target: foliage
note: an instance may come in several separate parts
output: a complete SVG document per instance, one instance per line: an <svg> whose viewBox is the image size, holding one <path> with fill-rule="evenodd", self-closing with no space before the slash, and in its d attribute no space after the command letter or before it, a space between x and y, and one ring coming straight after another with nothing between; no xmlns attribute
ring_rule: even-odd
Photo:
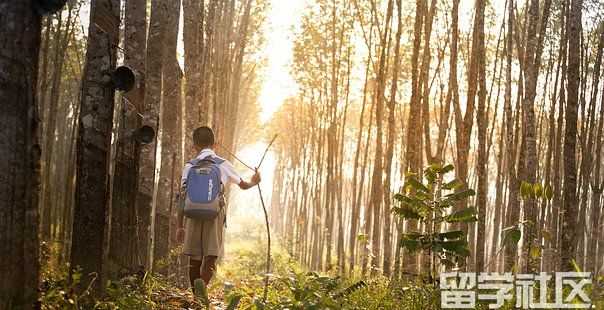
<svg viewBox="0 0 604 310"><path fill-rule="evenodd" d="M40 297L39 301L42 309L78 309L82 294L77 294L77 289L80 285L81 271L77 269L70 273L67 265L63 268L43 271L43 279L40 286Z"/></svg>
<svg viewBox="0 0 604 310"><path fill-rule="evenodd" d="M94 298L90 293L91 283L81 283L82 276L80 269L75 269L69 272L69 265L61 269L45 270L41 286L40 308L45 310L64 309L95 309L112 310L123 309L127 310L152 309L204 309L203 305L188 291L180 290L160 276L147 274L141 275L130 275L114 281L108 281L105 288L105 296L100 299Z"/></svg>
<svg viewBox="0 0 604 310"><path fill-rule="evenodd" d="M403 193L398 193L394 197L400 204L391 210L398 215L401 220L414 220L424 223L430 230L426 232L408 232L403 234L400 245L411 252L422 251L427 251L431 256L435 255L439 258L441 263L447 266L453 266L461 263L470 254L465 233L460 230L442 231L443 224L476 222L476 210L470 207L456 210L452 212L448 211L476 193L471 189L463 189L461 182L457 180L445 181L444 176L455 169L452 164L443 166L436 164L426 167L423 174L426 181L422 183L416 175L410 174L406 178Z"/></svg>

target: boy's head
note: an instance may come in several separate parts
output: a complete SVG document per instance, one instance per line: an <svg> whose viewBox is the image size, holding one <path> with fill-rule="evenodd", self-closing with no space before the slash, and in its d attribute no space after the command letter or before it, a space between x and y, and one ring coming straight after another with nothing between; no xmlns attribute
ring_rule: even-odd
<svg viewBox="0 0 604 310"><path fill-rule="evenodd" d="M214 133L212 129L206 126L202 126L194 130L193 135L193 141L196 147L200 149L211 148L213 148L215 141Z"/></svg>

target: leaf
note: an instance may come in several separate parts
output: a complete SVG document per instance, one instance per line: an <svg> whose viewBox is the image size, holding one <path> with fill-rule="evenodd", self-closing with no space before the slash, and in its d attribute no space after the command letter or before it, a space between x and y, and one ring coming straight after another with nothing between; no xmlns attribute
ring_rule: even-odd
<svg viewBox="0 0 604 310"><path fill-rule="evenodd" d="M476 210L472 207L468 208L462 209L449 215L445 216L445 221L450 222L448 223L462 222L466 223L470 222L474 222L477 221L476 214Z"/></svg>
<svg viewBox="0 0 604 310"><path fill-rule="evenodd" d="M194 295L207 307L209 307L210 302L209 300L207 291L206 286L203 280L201 279L196 279L194 282Z"/></svg>
<svg viewBox="0 0 604 310"><path fill-rule="evenodd" d="M437 244L442 247L442 248L459 256L469 256L470 254L468 247L467 241L465 240L454 240L450 241L442 241L434 242Z"/></svg>
<svg viewBox="0 0 604 310"><path fill-rule="evenodd" d="M421 248L421 242L418 238L422 235L416 234L403 234L402 238L401 239L401 247L406 248L410 252L414 252Z"/></svg>
<svg viewBox="0 0 604 310"><path fill-rule="evenodd" d="M448 268L452 268L456 266L455 262L448 258L443 258L440 260L441 264L445 265Z"/></svg>
<svg viewBox="0 0 604 310"><path fill-rule="evenodd" d="M417 212L411 208L407 206L402 206L404 207L399 207L393 208L393 211L398 214L401 218L406 219L423 219L424 217L422 216Z"/></svg>
<svg viewBox="0 0 604 310"><path fill-rule="evenodd" d="M521 181L520 192L523 199L527 199L531 197L534 193L533 188L531 184L525 181Z"/></svg>
<svg viewBox="0 0 604 310"><path fill-rule="evenodd" d="M451 231L443 233L438 233L436 234L436 238L440 240L448 240L457 239L465 237L465 233L462 231L458 231L460 230L456 231Z"/></svg>
<svg viewBox="0 0 604 310"><path fill-rule="evenodd" d="M452 164L448 164L441 168L441 174L445 174L454 170L454 166Z"/></svg>
<svg viewBox="0 0 604 310"><path fill-rule="evenodd" d="M460 180L456 179L455 179L451 181L444 184L443 184L442 188L446 190L451 190L456 189L462 186L463 184Z"/></svg>
<svg viewBox="0 0 604 310"><path fill-rule="evenodd" d="M522 236L521 230L515 226L511 228L507 228L504 230L505 234L504 239L504 243L508 242L512 242L509 244L517 244L520 240Z"/></svg>
<svg viewBox="0 0 604 310"><path fill-rule="evenodd" d="M446 199L454 201L460 201L472 196L473 196L476 194L474 190L470 189L466 189L461 191L450 194L445 196Z"/></svg>
<svg viewBox="0 0 604 310"><path fill-rule="evenodd" d="M530 253L531 258L536 259L540 257L541 255L541 248L537 246L531 246L529 255Z"/></svg>
<svg viewBox="0 0 604 310"><path fill-rule="evenodd" d="M546 185L544 189L544 196L547 200L551 200L552 199L554 195L552 187L550 185Z"/></svg>
<svg viewBox="0 0 604 310"><path fill-rule="evenodd" d="M533 185L533 188L534 196L538 198L541 198L543 194L543 188L541 184L537 183Z"/></svg>
<svg viewBox="0 0 604 310"><path fill-rule="evenodd" d="M583 271L582 270L578 264L577 263L575 259L571 259L571 261L570 262L574 270L579 273Z"/></svg>
<svg viewBox="0 0 604 310"><path fill-rule="evenodd" d="M425 169L424 174L429 183L433 183L436 181L437 177L437 172L436 174L437 169L432 167Z"/></svg>
<svg viewBox="0 0 604 310"><path fill-rule="evenodd" d="M227 305L226 310L236 310L239 304L242 297L241 295L237 294L236 294L232 296L231 295L230 300L228 306Z"/></svg>
<svg viewBox="0 0 604 310"><path fill-rule="evenodd" d="M429 191L427 187L420 182L413 176L412 176L410 177L409 177L406 183L412 187L416 190L420 191L427 192Z"/></svg>
<svg viewBox="0 0 604 310"><path fill-rule="evenodd" d="M547 230L542 230L542 235L544 239L544 240L548 241L552 240L552 236L550 232Z"/></svg>
<svg viewBox="0 0 604 310"><path fill-rule="evenodd" d="M398 193L394 195L394 199L395 199L399 201L403 201L401 200L408 198L407 196L400 193Z"/></svg>

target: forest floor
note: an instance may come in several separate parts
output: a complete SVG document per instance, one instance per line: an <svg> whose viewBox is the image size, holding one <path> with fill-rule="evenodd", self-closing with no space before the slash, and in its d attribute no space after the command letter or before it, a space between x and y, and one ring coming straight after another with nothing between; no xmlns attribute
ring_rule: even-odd
<svg viewBox="0 0 604 310"><path fill-rule="evenodd" d="M188 286L185 272L174 272L178 265L186 269L186 264L175 262L177 255L173 256L171 266L172 273L168 272L168 276L147 274L127 276L117 281L111 281L106 286L106 296L100 300L92 298L84 293L77 294L80 275L76 272L70 282L66 272L45 271L42 290L41 309L104 309L111 310L124 309L129 310L152 309L180 310L199 309L229 310L242 309L250 310L269 309L394 309L425 310L440 309L440 291L432 285L426 284L415 280L404 282L393 282L381 276L366 278L356 275L341 278L334 272L317 273L300 266L281 246L273 246L272 257L271 281L266 302L263 301L266 243L259 237L254 239L249 237L243 239L227 240L227 246L224 260L219 264L217 274L210 284L207 293L210 304L209 308L204 305L203 298L196 297ZM499 309L514 309L512 300ZM596 309L604 309L604 301L597 301ZM488 309L487 305L478 305L475 309Z"/></svg>
<svg viewBox="0 0 604 310"><path fill-rule="evenodd" d="M210 309L406 309L438 309L439 298L434 290L424 286L418 286L411 289L390 285L386 278L380 277L363 280L359 277L342 278L333 273L316 273L302 267L278 245L273 248L271 280L266 303L263 300L266 243L256 240L227 241L227 250L224 261L220 262L217 274L210 284L208 290ZM186 280L182 275L180 279L174 274L168 276L144 274L127 276L117 281L110 281L106 286L106 296L100 300L91 298L86 292L80 293L88 284L80 283L81 275L76 271L71 278L65 270L61 271L46 269L43 275L41 309L136 309L207 309L201 299L194 296L191 289L185 286ZM403 303L413 307L399 306Z"/></svg>
<svg viewBox="0 0 604 310"><path fill-rule="evenodd" d="M243 241L230 244L224 261L220 263L218 272L208 288L209 307L205 306L203 299L195 296L190 288L186 287L184 277L177 281L174 274L167 277L159 275L128 276L117 281L109 282L106 287L106 296L100 300L91 298L85 293L76 293L77 289L79 274L75 273L75 279L68 280L66 273L56 272L52 274L46 272L42 290L41 309L92 309L115 310L121 309L132 310L150 309L181 310L212 309L216 310L304 309L385 309L430 310L440 309L440 291L434 286L419 282L394 283L383 277L362 278L358 276L343 278L331 273L318 273L309 271L298 264L280 247L276 247L273 252L273 267L267 301L263 303L263 294L265 262L265 244L258 242ZM604 300L594 300L596 309L604 309ZM509 301L501 309L515 309L513 305L514 301ZM477 305L476 309L488 309L487 305Z"/></svg>

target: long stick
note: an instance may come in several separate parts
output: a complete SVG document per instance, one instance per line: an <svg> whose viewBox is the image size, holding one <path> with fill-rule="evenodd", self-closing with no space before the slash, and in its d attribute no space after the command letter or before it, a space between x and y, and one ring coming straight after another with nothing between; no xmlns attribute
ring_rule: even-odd
<svg viewBox="0 0 604 310"><path fill-rule="evenodd" d="M265 205L261 189L259 185L257 185L258 190L265 217L265 221L267 233L267 250L266 271L264 281L263 304L266 304L268 290L269 282L269 277L271 265L271 237L269 221L268 213Z"/></svg>
<svg viewBox="0 0 604 310"><path fill-rule="evenodd" d="M257 184L258 191L265 218L265 222L267 233L267 248L266 271L264 281L263 303L266 304L269 282L269 276L271 268L271 236L269 220L268 214L263 197L261 189L259 184ZM278 135L275 135L266 148L256 169L252 168L240 159L233 153L221 145L219 145L221 148L246 167L254 171L258 170L262 164L270 148L276 139L277 139Z"/></svg>
<svg viewBox="0 0 604 310"><path fill-rule="evenodd" d="M261 189L259 184L257 184L259 194L261 203L265 217L265 222L267 233L267 249L266 272L264 281L263 304L266 304L269 282L269 278L271 266L271 237L269 219L267 210L264 201ZM276 139L277 139L278 135L275 135L267 146L261 159L258 165L258 170L263 162L268 151Z"/></svg>

